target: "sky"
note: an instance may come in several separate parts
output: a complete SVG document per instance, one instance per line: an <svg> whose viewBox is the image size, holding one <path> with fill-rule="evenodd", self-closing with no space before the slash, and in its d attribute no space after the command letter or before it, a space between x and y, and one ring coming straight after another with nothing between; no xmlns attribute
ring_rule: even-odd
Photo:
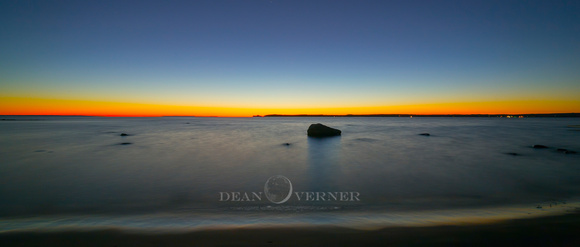
<svg viewBox="0 0 580 247"><path fill-rule="evenodd" d="M172 115L215 116L245 116L275 114L506 114L580 112L580 1L386 1L253 1L247 0L225 1L0 1L0 115L168 116Z"/></svg>

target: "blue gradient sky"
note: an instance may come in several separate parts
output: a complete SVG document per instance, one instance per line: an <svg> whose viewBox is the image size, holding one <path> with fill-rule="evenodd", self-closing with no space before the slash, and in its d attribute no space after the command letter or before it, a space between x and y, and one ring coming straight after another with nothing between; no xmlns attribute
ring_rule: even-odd
<svg viewBox="0 0 580 247"><path fill-rule="evenodd" d="M266 108L367 107L455 102L526 100L579 100L580 89L580 1L279 1L0 1L0 96L104 101L191 106Z"/></svg>

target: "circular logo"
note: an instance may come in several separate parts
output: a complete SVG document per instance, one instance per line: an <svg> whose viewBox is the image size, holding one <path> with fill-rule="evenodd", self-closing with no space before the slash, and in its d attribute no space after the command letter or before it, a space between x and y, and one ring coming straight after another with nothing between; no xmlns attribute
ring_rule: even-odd
<svg viewBox="0 0 580 247"><path fill-rule="evenodd" d="M286 202L291 197L292 191L292 186L291 181L287 178L280 175L276 175L269 178L266 182L264 187L264 191L267 199L273 203L280 204Z"/></svg>

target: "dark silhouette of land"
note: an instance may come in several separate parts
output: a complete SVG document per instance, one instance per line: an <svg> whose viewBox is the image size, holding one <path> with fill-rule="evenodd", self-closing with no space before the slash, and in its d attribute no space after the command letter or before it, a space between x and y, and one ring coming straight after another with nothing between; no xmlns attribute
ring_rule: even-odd
<svg viewBox="0 0 580 247"><path fill-rule="evenodd" d="M539 114L356 114L336 115L314 114L298 114L292 115L280 114L258 115L254 115L251 117L408 117L406 118L413 117L494 117L517 118L540 118L544 117L551 118L556 118L560 117L573 118L580 117L580 113L541 113ZM169 117L167 118L176 117L199 117L201 116L187 115L165 116L102 116L80 115L0 115L0 121L37 121L41 119L27 119L22 117L97 117ZM218 116L202 116L205 117L220 117Z"/></svg>
<svg viewBox="0 0 580 247"><path fill-rule="evenodd" d="M273 114L263 116L265 117L500 117L513 118L546 117L580 117L580 113L545 113L540 114L359 114L334 115L314 114L313 115L307 114L287 115L281 114Z"/></svg>

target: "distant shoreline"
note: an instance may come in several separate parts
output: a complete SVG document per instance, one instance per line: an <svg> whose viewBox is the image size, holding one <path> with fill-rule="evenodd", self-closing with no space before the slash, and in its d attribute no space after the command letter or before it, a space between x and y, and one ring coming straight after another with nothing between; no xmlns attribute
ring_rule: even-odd
<svg viewBox="0 0 580 247"><path fill-rule="evenodd" d="M346 114L340 115L318 114L279 114L257 115L253 115L254 118L259 117L403 117L407 118L416 117L474 117L488 118L492 117L501 118L576 118L580 117L580 113L541 113L539 114ZM161 117L170 118L191 117L236 118L247 118L251 116L241 116L237 117L225 116L193 116L195 115L187 116L186 115L180 116L111 116L89 115L0 115L0 121L16 121L15 117L103 117L110 118L121 117L125 118L138 117L136 118L150 117L154 118ZM22 119L18 119L18 121L23 121Z"/></svg>
<svg viewBox="0 0 580 247"><path fill-rule="evenodd" d="M580 113L548 113L544 114L360 114L333 115L315 114L312 115L308 114L286 115L282 114L272 114L262 116L264 117L495 117L518 118L541 117L580 117ZM257 115L253 117L262 117Z"/></svg>

